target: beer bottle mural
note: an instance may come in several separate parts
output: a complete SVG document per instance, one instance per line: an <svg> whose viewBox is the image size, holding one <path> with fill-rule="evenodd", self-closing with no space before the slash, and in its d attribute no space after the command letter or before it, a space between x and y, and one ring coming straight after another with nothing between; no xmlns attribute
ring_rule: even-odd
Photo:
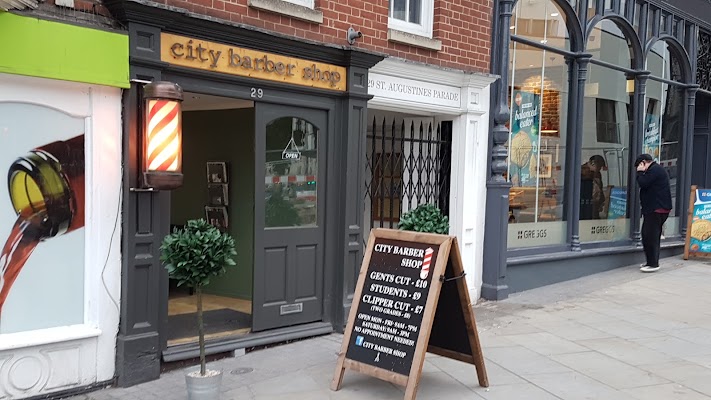
<svg viewBox="0 0 711 400"><path fill-rule="evenodd" d="M53 137L62 137L37 146L21 149L9 141L0 146L0 168L7 168L7 198L11 209L0 210L0 245L6 237L0 253L0 333L23 331L22 326L32 329L80 323L83 315L83 281L84 237L73 233L83 230L85 223L85 169L84 134L78 134L77 129L84 123L68 117L67 124L54 125L62 134L52 134L51 129L52 124L45 121L36 126L49 130L40 132L29 126L25 136L37 135L44 140ZM61 313L56 320L43 325L24 324L18 317L21 311L27 320L29 316L40 315L53 307L53 302L64 303L63 296L67 296L69 309ZM0 104L0 130L10 117L6 105ZM10 128L5 126L5 135L13 136L22 134L17 125L10 123ZM10 296L18 298L12 311L8 310ZM10 151L7 146L15 152L14 159L9 159ZM24 301L30 294L34 294L33 301ZM37 107L26 105L13 105L20 108ZM44 248L44 252L35 259L34 255ZM46 113L51 115L60 113L52 110ZM14 222L10 222L10 215L14 215ZM65 118L57 115L60 121ZM72 128L74 133L68 134Z"/></svg>
<svg viewBox="0 0 711 400"><path fill-rule="evenodd" d="M8 175L8 189L11 201L18 216L0 256L0 262L2 273L0 295L0 315L6 298L17 276L37 245L43 240L84 227L84 136L80 135L65 142L55 142L33 150L27 155L16 160L10 168Z"/></svg>

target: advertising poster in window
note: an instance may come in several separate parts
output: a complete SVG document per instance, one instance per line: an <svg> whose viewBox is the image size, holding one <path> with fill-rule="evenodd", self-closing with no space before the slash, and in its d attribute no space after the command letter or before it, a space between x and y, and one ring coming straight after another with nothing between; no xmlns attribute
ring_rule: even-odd
<svg viewBox="0 0 711 400"><path fill-rule="evenodd" d="M625 187L611 187L609 193L609 202L608 211L607 215L608 219L622 219L626 218L626 211L627 191Z"/></svg>
<svg viewBox="0 0 711 400"><path fill-rule="evenodd" d="M540 96L524 91L514 91L513 95L510 139L509 143L510 179L514 186L536 186L536 170L538 163L538 144L540 108Z"/></svg>
<svg viewBox="0 0 711 400"><path fill-rule="evenodd" d="M691 231L689 245L689 251L692 253L711 253L711 190L703 189L696 189L696 201L694 202L691 226Z"/></svg>
<svg viewBox="0 0 711 400"><path fill-rule="evenodd" d="M645 121L645 127L643 145L643 152L651 155L655 161L659 162L660 144L661 137L659 128L660 120L659 115L651 114L647 114Z"/></svg>
<svg viewBox="0 0 711 400"><path fill-rule="evenodd" d="M0 334L14 333L84 323L84 251L85 174L84 137L85 119L71 116L49 107L25 103L0 102L0 176L7 177L0 184Z"/></svg>

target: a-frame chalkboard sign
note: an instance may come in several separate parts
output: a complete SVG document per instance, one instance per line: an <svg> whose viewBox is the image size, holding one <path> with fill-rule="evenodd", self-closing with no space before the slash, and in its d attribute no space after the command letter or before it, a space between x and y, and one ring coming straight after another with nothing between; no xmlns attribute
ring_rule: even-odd
<svg viewBox="0 0 711 400"><path fill-rule="evenodd" d="M480 386L488 387L488 380L460 253L456 238L451 236L375 228L371 233L361 269L331 389L339 391L346 368L406 387L405 400L415 400L426 353L429 352L475 365Z"/></svg>

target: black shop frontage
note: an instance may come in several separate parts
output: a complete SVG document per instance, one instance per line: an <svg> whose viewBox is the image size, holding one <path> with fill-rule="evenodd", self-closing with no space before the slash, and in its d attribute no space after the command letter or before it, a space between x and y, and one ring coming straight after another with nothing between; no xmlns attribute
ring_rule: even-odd
<svg viewBox="0 0 711 400"><path fill-rule="evenodd" d="M691 185L709 186L708 166L711 155L709 99L709 63L711 5L700 0L557 0L527 1L503 0L495 2L492 72L502 77L492 88L490 150L482 296L489 299L502 299L513 293L644 261L640 233L642 221L634 160L641 153L650 153L666 170L671 180L674 208L663 228L662 255L667 256L681 253L687 228L687 212Z"/></svg>
<svg viewBox="0 0 711 400"><path fill-rule="evenodd" d="M367 71L383 57L352 49L328 47L202 19L187 13L134 1L108 1L108 7L129 28L131 89L125 93L123 106L124 124L123 250L121 320L117 346L117 374L120 386L128 386L159 377L162 363L194 358L198 354L194 293L171 282L160 261L160 245L164 236L190 219L204 218L234 236L237 246L236 266L204 288L207 353L216 354L342 330L349 310L363 253L363 150L366 138ZM145 84L152 81L169 81L182 87L182 186L174 190L149 190L141 184L142 97Z"/></svg>

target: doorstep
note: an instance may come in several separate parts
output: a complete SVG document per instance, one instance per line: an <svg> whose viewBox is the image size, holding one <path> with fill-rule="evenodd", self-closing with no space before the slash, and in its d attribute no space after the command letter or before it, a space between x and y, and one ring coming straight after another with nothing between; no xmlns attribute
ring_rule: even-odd
<svg viewBox="0 0 711 400"><path fill-rule="evenodd" d="M229 352L241 349L278 343L333 333L334 331L332 324L324 322L318 322L307 324L276 329L255 333L251 333L237 337L226 337L206 342L206 355L211 355ZM162 356L164 362L169 362L182 361L196 358L200 355L198 342L172 346L163 351Z"/></svg>

